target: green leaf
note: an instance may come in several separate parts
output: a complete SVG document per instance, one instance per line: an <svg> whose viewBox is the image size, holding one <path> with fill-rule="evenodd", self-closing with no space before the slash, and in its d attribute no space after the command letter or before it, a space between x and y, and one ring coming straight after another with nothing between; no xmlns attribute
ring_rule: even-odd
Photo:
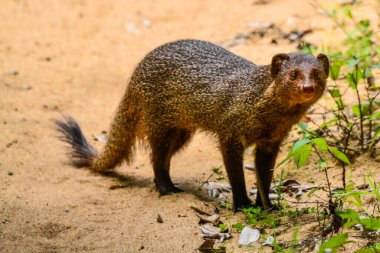
<svg viewBox="0 0 380 253"><path fill-rule="evenodd" d="M356 89L358 84L359 84L362 79L364 74L362 70L361 69L353 70L353 71L346 74L346 79L348 82L350 87L354 89Z"/></svg>
<svg viewBox="0 0 380 253"><path fill-rule="evenodd" d="M324 151L327 151L328 149L328 145L325 139L321 138L315 138L317 139L313 139L312 142L319 148Z"/></svg>
<svg viewBox="0 0 380 253"><path fill-rule="evenodd" d="M380 69L380 64L371 64L370 66L373 68L375 68Z"/></svg>
<svg viewBox="0 0 380 253"><path fill-rule="evenodd" d="M347 64L348 67L352 67L359 64L360 61L356 59L352 59L348 61Z"/></svg>
<svg viewBox="0 0 380 253"><path fill-rule="evenodd" d="M367 229L377 231L375 230L380 230L380 218L364 218L359 220L360 224L361 224Z"/></svg>
<svg viewBox="0 0 380 253"><path fill-rule="evenodd" d="M331 77L334 81L338 79L341 67L341 64L335 63L331 65L330 66L330 75Z"/></svg>
<svg viewBox="0 0 380 253"><path fill-rule="evenodd" d="M359 195L352 195L356 202L355 205L359 207L362 207L363 205L362 198L361 200L361 195L357 194Z"/></svg>
<svg viewBox="0 0 380 253"><path fill-rule="evenodd" d="M370 21L367 19L363 20L360 20L358 25L359 29L363 32L366 32L368 29L370 25ZM367 35L368 37L368 34Z"/></svg>
<svg viewBox="0 0 380 253"><path fill-rule="evenodd" d="M359 117L360 115L359 105L355 105L352 107L352 111L356 117Z"/></svg>
<svg viewBox="0 0 380 253"><path fill-rule="evenodd" d="M341 95L339 89L335 88L329 90L331 95L333 98L337 98L341 97Z"/></svg>
<svg viewBox="0 0 380 253"><path fill-rule="evenodd" d="M343 224L343 227L346 228L353 227L351 226L355 225L359 223L356 219L355 221L350 221Z"/></svg>
<svg viewBox="0 0 380 253"><path fill-rule="evenodd" d="M347 192L348 192L356 188L356 185L353 183L346 185L345 190Z"/></svg>
<svg viewBox="0 0 380 253"><path fill-rule="evenodd" d="M351 197L359 196L359 197L363 195L371 195L371 192L365 191L351 191L347 192L343 191L337 191L336 196L345 197L353 196Z"/></svg>
<svg viewBox="0 0 380 253"><path fill-rule="evenodd" d="M354 105L352 108L352 110L355 115L355 116L359 117L360 116L360 112L359 109L361 109L361 111L362 115L366 116L368 115L370 111L370 107L369 103L365 102L363 102L363 105L362 103L360 108L359 105Z"/></svg>
<svg viewBox="0 0 380 253"><path fill-rule="evenodd" d="M373 76L373 74L371 69L369 68L365 68L364 74L364 78L374 77Z"/></svg>
<svg viewBox="0 0 380 253"><path fill-rule="evenodd" d="M308 192L307 197L311 197L314 193L315 192L321 188L315 187L317 188L314 188Z"/></svg>
<svg viewBox="0 0 380 253"><path fill-rule="evenodd" d="M337 116L336 118L335 116L334 118L322 124L321 124L320 128L323 129L324 129L330 126L335 124L338 120Z"/></svg>
<svg viewBox="0 0 380 253"><path fill-rule="evenodd" d="M331 237L331 238L320 245L318 253L332 253L337 251L341 246L345 244L348 238L348 234L346 233L344 233L339 235Z"/></svg>
<svg viewBox="0 0 380 253"><path fill-rule="evenodd" d="M220 230L221 228L221 232L224 232L228 230L228 225L223 223L222 223L220 224L219 225Z"/></svg>
<svg viewBox="0 0 380 253"><path fill-rule="evenodd" d="M323 161L320 161L318 165L320 168L326 168L327 167L327 163Z"/></svg>
<svg viewBox="0 0 380 253"><path fill-rule="evenodd" d="M353 76L356 80L356 83L359 84L359 82L363 79L364 73L363 69L359 69L361 68L358 69L353 71Z"/></svg>
<svg viewBox="0 0 380 253"><path fill-rule="evenodd" d="M352 20L353 19L353 15L350 8L347 6L346 6L341 9L344 14L350 19Z"/></svg>
<svg viewBox="0 0 380 253"><path fill-rule="evenodd" d="M296 152L294 152L293 157L297 167L298 168L302 167L308 160L312 151L312 147L311 144L306 144L296 150Z"/></svg>
<svg viewBox="0 0 380 253"><path fill-rule="evenodd" d="M335 147L329 147L329 150L334 156L335 157L341 161L347 164L351 164L350 163L347 157L344 153L340 151Z"/></svg>
<svg viewBox="0 0 380 253"><path fill-rule="evenodd" d="M353 73L347 73L346 75L346 79L348 82L350 87L354 89L356 89L357 85L357 83L352 74Z"/></svg>
<svg viewBox="0 0 380 253"><path fill-rule="evenodd" d="M348 210L338 211L335 213L342 218L347 219L352 219L359 220L360 218L359 214L356 211L349 209ZM358 223L357 221L356 223Z"/></svg>
<svg viewBox="0 0 380 253"><path fill-rule="evenodd" d="M308 124L305 122L299 122L298 125L302 130L306 130L308 128Z"/></svg>
<svg viewBox="0 0 380 253"><path fill-rule="evenodd" d="M292 153L293 152L297 151L297 149L301 148L305 145L311 142L310 140L306 139L300 139L302 140L298 140L294 145L292 149Z"/></svg>
<svg viewBox="0 0 380 253"><path fill-rule="evenodd" d="M283 164L293 157L297 167L298 168L304 165L307 161L311 153L312 148L310 144L308 144L312 141L307 139L302 139L300 140L299 140L294 144L292 149L284 160L280 162L277 166L277 167Z"/></svg>
<svg viewBox="0 0 380 253"><path fill-rule="evenodd" d="M360 249L354 252L355 253L378 253L378 251L374 248L362 248L364 249Z"/></svg>
<svg viewBox="0 0 380 253"><path fill-rule="evenodd" d="M234 224L233 223L232 228L234 228L238 230L238 231L242 231L242 230L244 227L245 226L241 223L239 222Z"/></svg>
<svg viewBox="0 0 380 253"><path fill-rule="evenodd" d="M368 119L370 120L379 119L380 119L380 110L375 111Z"/></svg>
<svg viewBox="0 0 380 253"><path fill-rule="evenodd" d="M380 191L376 185L373 179L373 178L367 176L365 177L368 183L373 191L374 195L375 195L377 200L380 202Z"/></svg>

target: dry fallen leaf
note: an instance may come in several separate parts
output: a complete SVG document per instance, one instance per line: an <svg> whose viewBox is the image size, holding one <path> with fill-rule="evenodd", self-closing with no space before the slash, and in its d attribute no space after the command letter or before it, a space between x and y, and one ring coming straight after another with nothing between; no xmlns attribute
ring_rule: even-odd
<svg viewBox="0 0 380 253"><path fill-rule="evenodd" d="M200 218L200 222L203 223L210 223L214 224L218 223L220 219L220 215L218 214L214 214L210 216L198 214L196 215Z"/></svg>
<svg viewBox="0 0 380 253"><path fill-rule="evenodd" d="M204 238L215 239L219 239L221 243L222 242L227 239L232 238L232 235L228 232L221 232L221 229L217 227L213 226L209 224L205 224L199 227L202 233L202 237Z"/></svg>
<svg viewBox="0 0 380 253"><path fill-rule="evenodd" d="M210 208L206 206L202 206L202 207L194 205L193 203L191 206L190 204L190 208L191 208L200 214L204 214L205 215L210 216L214 214L215 214L213 210Z"/></svg>

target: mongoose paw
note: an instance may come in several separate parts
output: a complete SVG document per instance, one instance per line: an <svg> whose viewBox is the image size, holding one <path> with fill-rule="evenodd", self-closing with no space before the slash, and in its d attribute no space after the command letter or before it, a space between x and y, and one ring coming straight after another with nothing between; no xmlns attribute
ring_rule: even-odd
<svg viewBox="0 0 380 253"><path fill-rule="evenodd" d="M261 201L262 200L258 200L255 205L256 207L260 207L264 210L266 210L270 211L274 210L278 211L282 209L281 206L282 205L276 204L270 203L272 202L268 200L268 205L267 209L265 209Z"/></svg>
<svg viewBox="0 0 380 253"><path fill-rule="evenodd" d="M235 212L241 211L245 208L249 208L254 206L252 202L248 199L249 200L242 201L238 203L235 201L233 204L233 206L232 211Z"/></svg>
<svg viewBox="0 0 380 253"><path fill-rule="evenodd" d="M177 187L173 186L169 188L159 189L158 189L160 196L169 195L171 195L177 193L183 192L183 190Z"/></svg>

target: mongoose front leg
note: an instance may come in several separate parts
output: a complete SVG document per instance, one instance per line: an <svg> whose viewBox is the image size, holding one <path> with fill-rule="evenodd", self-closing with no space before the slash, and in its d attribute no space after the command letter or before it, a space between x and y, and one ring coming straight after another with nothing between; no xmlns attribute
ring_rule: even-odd
<svg viewBox="0 0 380 253"><path fill-rule="evenodd" d="M233 211L235 212L243 208L247 207L252 206L252 202L247 195L244 175L243 168L243 156L244 148L241 142L235 139L231 139L226 141L221 141L221 149L225 167L226 169L230 184L231 184L233 197Z"/></svg>
<svg viewBox="0 0 380 253"><path fill-rule="evenodd" d="M273 176L274 168L276 159L279 149L279 143L262 143L256 145L255 158L256 167L257 173L257 180L258 192L257 196L256 205L264 208L272 208L273 206L269 199L269 194L270 186Z"/></svg>

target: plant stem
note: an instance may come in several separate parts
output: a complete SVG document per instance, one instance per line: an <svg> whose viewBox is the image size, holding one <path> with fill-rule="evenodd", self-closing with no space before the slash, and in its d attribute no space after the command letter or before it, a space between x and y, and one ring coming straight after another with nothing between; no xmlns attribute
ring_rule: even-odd
<svg viewBox="0 0 380 253"><path fill-rule="evenodd" d="M330 183L327 171L327 167L324 167L324 170L325 174L328 187L329 195L329 200L331 200L332 202L331 192L332 194L331 189L331 183ZM312 146L319 158L322 162L326 162L325 161L313 143Z"/></svg>
<svg viewBox="0 0 380 253"><path fill-rule="evenodd" d="M359 121L360 127L360 138L359 143L361 147L361 150L364 151L364 135L363 118L362 105L361 101L360 94L358 87L358 64L356 64L355 67L355 73L356 71L355 78L351 73L351 76L355 83L355 90L357 97L359 109L359 113L360 123Z"/></svg>

